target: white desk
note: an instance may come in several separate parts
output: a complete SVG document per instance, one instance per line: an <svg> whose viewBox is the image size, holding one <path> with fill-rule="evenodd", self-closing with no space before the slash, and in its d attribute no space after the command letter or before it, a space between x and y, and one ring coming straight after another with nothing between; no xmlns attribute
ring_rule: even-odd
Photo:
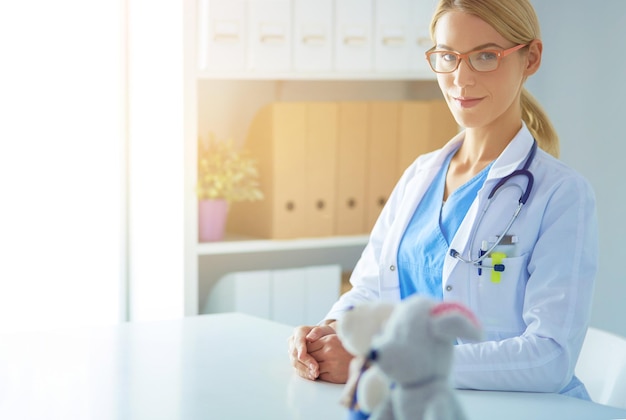
<svg viewBox="0 0 626 420"><path fill-rule="evenodd" d="M289 365L286 343L291 327L239 314L199 316L182 320L123 325L118 327L54 333L0 335L0 419L28 420L33 419L91 420L108 419L150 420L241 419L326 419L346 419L346 412L337 402L343 386L305 380L296 376ZM593 420L626 418L626 411L552 394L504 393L460 391L460 398L470 419L540 420L544 419Z"/></svg>

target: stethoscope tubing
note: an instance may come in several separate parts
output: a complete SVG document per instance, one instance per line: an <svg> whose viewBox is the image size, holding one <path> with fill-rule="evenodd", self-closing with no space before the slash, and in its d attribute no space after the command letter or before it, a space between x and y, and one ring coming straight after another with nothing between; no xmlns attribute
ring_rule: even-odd
<svg viewBox="0 0 626 420"><path fill-rule="evenodd" d="M470 259L463 258L459 252L454 249L450 249L449 254L452 257L457 259L462 262L472 265L479 268L490 269L498 271L504 271L505 266L499 263L498 267L485 265L482 264L484 259L488 258L493 250L497 247L508 233L528 199L532 190L534 182L534 177L528 168L534 159L538 145L535 139L522 169L516 170L504 177L500 179L490 192L487 198L487 205L477 221L476 226L479 226L483 219L493 200L510 179L517 176L523 176L527 178L527 184L525 189L523 189L518 201L518 205L508 223L502 233L497 238L495 242L487 249L482 251L480 255L476 259L468 258ZM476 233L477 229L473 229L473 232L470 244L474 243ZM516 185L520 189L522 188Z"/></svg>

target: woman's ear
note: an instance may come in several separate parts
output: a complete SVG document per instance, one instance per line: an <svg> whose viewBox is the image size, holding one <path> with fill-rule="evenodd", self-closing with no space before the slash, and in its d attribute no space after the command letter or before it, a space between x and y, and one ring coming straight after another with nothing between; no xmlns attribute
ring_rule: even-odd
<svg viewBox="0 0 626 420"><path fill-rule="evenodd" d="M535 73L540 67L543 47L542 40L536 39L529 43L528 47L528 51L526 57L527 61L526 68L524 72L524 76L529 76Z"/></svg>

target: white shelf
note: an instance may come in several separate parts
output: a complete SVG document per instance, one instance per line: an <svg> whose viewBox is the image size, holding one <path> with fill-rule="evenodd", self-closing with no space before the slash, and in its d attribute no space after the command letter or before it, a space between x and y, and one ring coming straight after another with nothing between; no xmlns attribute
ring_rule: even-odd
<svg viewBox="0 0 626 420"><path fill-rule="evenodd" d="M292 239L286 240L260 239L252 239L228 234L224 241L208 243L199 243L197 247L197 253L199 256L206 255L216 255L284 251L314 249L335 248L361 246L365 247L368 239L368 235L344 236L313 238Z"/></svg>
<svg viewBox="0 0 626 420"><path fill-rule="evenodd" d="M264 67L249 61L249 51L228 51L236 57L229 62L239 70L219 70L208 66L209 17L207 0L185 0L187 14L185 28L187 36L185 44L187 103L186 147L189 166L187 191L193 191L197 138L211 133L221 139L232 139L243 144L247 136L247 130L259 109L271 102L305 101L383 101L428 100L442 97L436 82L436 76L428 67L420 48L427 49L429 45L428 21L419 16L431 16L422 9L434 6L430 0L410 2L412 11L401 16L393 13L399 24L422 28L420 33L410 35L416 39L427 38L426 45L414 46L408 56L413 57L401 67L388 67L402 70L379 70L387 64L376 60L376 52L372 42L370 64L357 66L367 70L298 71L296 53L288 60L292 65L281 64L283 71L259 70ZM222 276L237 271L293 268L313 265L340 264L344 273L353 270L370 236L364 235L274 240L228 235L224 241L209 243L197 243L197 206L195 200L188 199L186 210L186 302L188 314L195 314L202 309L212 288ZM216 16L223 12L223 20L233 20L254 28L254 23L247 22L248 16L246 8L224 10L212 8ZM374 17L374 10L362 7L361 2L349 2L357 5L354 12ZM359 18L355 22L372 26L370 36L375 37L375 21ZM343 68L333 54L333 61L324 68ZM212 53L221 64L222 50L213 49ZM350 20L350 9L341 14L341 22ZM229 5L242 3L225 0L221 4ZM332 3L314 1L315 7ZM334 27L334 18L328 14L328 22ZM241 33L241 39L249 40L248 33ZM379 2L384 6L395 2ZM283 8L276 13L282 16Z"/></svg>
<svg viewBox="0 0 626 420"><path fill-rule="evenodd" d="M417 71L395 72L287 72L263 72L243 71L221 72L198 71L197 78L201 80L267 80L271 81L290 80L325 81L331 81L335 80L340 81L374 81L378 80L383 81L432 81L436 80L435 74L428 70L415 70Z"/></svg>

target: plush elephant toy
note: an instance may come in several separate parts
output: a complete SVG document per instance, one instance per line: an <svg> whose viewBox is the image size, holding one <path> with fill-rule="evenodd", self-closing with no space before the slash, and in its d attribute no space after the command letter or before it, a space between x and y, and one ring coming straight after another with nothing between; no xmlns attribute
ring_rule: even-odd
<svg viewBox="0 0 626 420"><path fill-rule="evenodd" d="M450 377L455 339L481 340L482 331L474 315L466 308L458 303L438 302L415 294L390 308L380 310L382 303L363 304L346 313L339 323L338 334L347 350L354 353L357 366L352 366L346 392L351 381L356 390L355 399L359 404L361 416L371 413L369 419L416 419L461 420L465 418L463 411L450 384ZM369 342L369 350L363 350L363 342ZM366 409L361 408L362 398ZM354 343L360 344L355 349Z"/></svg>
<svg viewBox="0 0 626 420"><path fill-rule="evenodd" d="M372 367L368 357L371 347L373 337L380 334L385 323L396 306L391 303L376 302L356 306L346 313L339 323L337 333L345 349L354 356L349 366L349 378L344 389L340 402L349 409L354 420L367 418L374 408L379 405L387 396L390 384L388 380L377 367Z"/></svg>

